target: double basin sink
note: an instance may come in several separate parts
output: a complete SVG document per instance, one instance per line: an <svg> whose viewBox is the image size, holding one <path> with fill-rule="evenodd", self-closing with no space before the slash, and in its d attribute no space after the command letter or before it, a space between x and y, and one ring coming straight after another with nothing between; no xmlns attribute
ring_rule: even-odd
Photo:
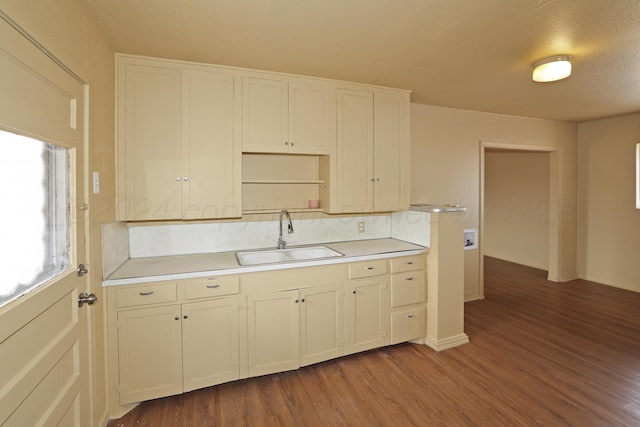
<svg viewBox="0 0 640 427"><path fill-rule="evenodd" d="M240 264L244 266L277 263L309 260L326 258L339 257L344 255L325 246L310 246L308 247L303 247L283 249L264 250L237 252L236 256Z"/></svg>

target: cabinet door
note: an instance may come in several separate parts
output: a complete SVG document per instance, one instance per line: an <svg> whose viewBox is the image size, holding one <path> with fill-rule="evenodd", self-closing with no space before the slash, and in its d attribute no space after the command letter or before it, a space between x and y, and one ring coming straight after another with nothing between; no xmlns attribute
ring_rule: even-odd
<svg viewBox="0 0 640 427"><path fill-rule="evenodd" d="M239 315L238 296L187 304L182 306L183 361L184 392L238 379L240 374L239 351Z"/></svg>
<svg viewBox="0 0 640 427"><path fill-rule="evenodd" d="M181 70L125 63L120 65L119 77L118 160L118 220L139 220L180 219L182 212L182 174L180 157L182 132L181 125L182 106L181 101Z"/></svg>
<svg viewBox="0 0 640 427"><path fill-rule="evenodd" d="M351 282L350 287L347 294L349 298L349 324L350 328L349 345L349 353L353 353L379 347L386 344L388 314L386 312L387 277L383 276L370 279L365 279Z"/></svg>
<svg viewBox="0 0 640 427"><path fill-rule="evenodd" d="M288 101L288 81L275 80L251 77L245 77L243 81L242 152L262 152L279 153L288 152L289 148L288 133L289 126L288 119L289 112Z"/></svg>
<svg viewBox="0 0 640 427"><path fill-rule="evenodd" d="M335 91L324 87L297 83L290 83L289 88L289 143L290 153L301 154L329 155L331 142L335 140L335 120L336 114Z"/></svg>
<svg viewBox="0 0 640 427"><path fill-rule="evenodd" d="M182 355L180 309L179 304L165 307L138 309L118 312L117 317L118 349L120 400L120 405L181 393L183 389L182 382Z"/></svg>
<svg viewBox="0 0 640 427"><path fill-rule="evenodd" d="M184 70L183 75L184 136L183 153L183 219L239 217L241 213L240 180L241 154L239 144L235 142L239 136L235 124L234 75L207 71Z"/></svg>
<svg viewBox="0 0 640 427"><path fill-rule="evenodd" d="M298 290L263 294L249 295L248 300L249 376L254 376L295 369L299 367L298 363L299 357L299 329L298 310L299 305Z"/></svg>
<svg viewBox="0 0 640 427"><path fill-rule="evenodd" d="M337 157L336 161L337 171L337 200L335 212L347 213L352 212L371 212L373 207L373 93L369 91L345 90L340 89L337 94L338 99L337 108Z"/></svg>
<svg viewBox="0 0 640 427"><path fill-rule="evenodd" d="M301 343L300 366L303 366L341 356L344 352L343 325L343 293L341 285L328 285L320 287L300 290L300 327L301 333L300 337Z"/></svg>
<svg viewBox="0 0 640 427"><path fill-rule="evenodd" d="M408 112L406 109L408 102L406 94L380 91L375 91L374 98L374 172L375 177L374 188L374 210L387 212L406 209L405 192L407 172L409 165L404 162L406 153L409 148L406 143L408 139L405 116Z"/></svg>

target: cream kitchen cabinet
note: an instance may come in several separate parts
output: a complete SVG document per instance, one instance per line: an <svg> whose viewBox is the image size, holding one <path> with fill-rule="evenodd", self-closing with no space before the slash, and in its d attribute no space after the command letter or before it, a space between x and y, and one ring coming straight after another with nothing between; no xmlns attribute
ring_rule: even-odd
<svg viewBox="0 0 640 427"><path fill-rule="evenodd" d="M121 311L117 313L117 340L119 376L118 388L120 405L179 393L183 393L182 374L182 358L181 313L179 304L167 306Z"/></svg>
<svg viewBox="0 0 640 427"><path fill-rule="evenodd" d="M201 66L187 66L175 62L118 55L117 104L118 219L124 221L186 219L237 217L241 215L241 202L239 97L234 96L237 91L235 75L227 70Z"/></svg>
<svg viewBox="0 0 640 427"><path fill-rule="evenodd" d="M390 259L391 269L390 298L390 345L416 339L423 339L426 335L427 293L425 265L426 261L424 254L415 256Z"/></svg>
<svg viewBox="0 0 640 427"><path fill-rule="evenodd" d="M323 204L329 206L330 213L373 212L386 212L407 209L409 200L409 94L405 92L377 89L339 89L337 93L337 148L335 158L331 160L331 167L325 168L325 180L335 179L330 194L323 194Z"/></svg>
<svg viewBox="0 0 640 427"><path fill-rule="evenodd" d="M111 383L115 385L112 398L121 405L179 393L234 380L240 378L240 312L239 280L237 276L227 276L220 278L191 279L178 283L166 282L110 288L107 292L109 324Z"/></svg>
<svg viewBox="0 0 640 427"><path fill-rule="evenodd" d="M300 289L300 304L299 308L300 330L300 367L324 361L341 356L345 354L344 323L344 307L343 303L344 297L344 292L341 284L333 284L304 289Z"/></svg>
<svg viewBox="0 0 640 427"><path fill-rule="evenodd" d="M254 153L278 153L328 155L335 137L335 89L326 84L278 79L268 76L244 76L243 81L242 148L243 152Z"/></svg>
<svg viewBox="0 0 640 427"><path fill-rule="evenodd" d="M299 298L297 290L287 291L253 295L249 295L247 299L248 304L249 376L254 376L289 370L298 369L299 349L299 331L298 308Z"/></svg>
<svg viewBox="0 0 640 427"><path fill-rule="evenodd" d="M282 291L248 296L248 302L249 376L261 375L295 369L300 367L338 357L344 353L344 341L342 337L343 293L341 285L327 285L297 290Z"/></svg>
<svg viewBox="0 0 640 427"><path fill-rule="evenodd" d="M324 265L170 281L107 287L107 300L111 416L119 417L139 401L175 394L239 379L289 370L349 354L410 340L424 339L426 331L426 256L422 254Z"/></svg>
<svg viewBox="0 0 640 427"><path fill-rule="evenodd" d="M347 343L347 352L353 353L383 346L387 344L388 314L387 304L388 296L388 286L387 259L370 261L350 264L350 280L346 289L349 337Z"/></svg>

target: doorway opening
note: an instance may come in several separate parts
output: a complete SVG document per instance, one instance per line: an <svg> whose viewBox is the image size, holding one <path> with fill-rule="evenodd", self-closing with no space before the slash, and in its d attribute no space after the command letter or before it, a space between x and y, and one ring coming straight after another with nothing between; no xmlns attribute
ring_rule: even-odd
<svg viewBox="0 0 640 427"><path fill-rule="evenodd" d="M559 209L559 149L555 147L541 146L528 146L499 143L481 142L480 169L480 260L479 265L480 293L484 296L484 258L485 254L546 270L550 281L559 281L559 224L557 216ZM519 170L513 171L505 170L502 177L486 168L496 164L506 165L511 158ZM494 185L506 192L498 196L490 192ZM526 163L531 161L531 181L527 181ZM487 232L492 233L490 239L486 241ZM511 249L508 255L506 247ZM508 180L514 182L498 182Z"/></svg>

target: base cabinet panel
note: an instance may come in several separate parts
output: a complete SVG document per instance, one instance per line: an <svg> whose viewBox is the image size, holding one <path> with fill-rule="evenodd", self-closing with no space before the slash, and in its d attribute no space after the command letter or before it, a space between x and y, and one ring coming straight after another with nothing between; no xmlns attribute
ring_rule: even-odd
<svg viewBox="0 0 640 427"><path fill-rule="evenodd" d="M301 342L300 367L338 357L344 354L343 323L343 293L341 285L328 285L322 287L300 290L300 316Z"/></svg>
<svg viewBox="0 0 640 427"><path fill-rule="evenodd" d="M386 306L388 285L386 276L368 279L362 279L351 283L347 295L349 299L349 336L348 347L349 353L353 353L367 350L386 345L387 329L387 311Z"/></svg>
<svg viewBox="0 0 640 427"><path fill-rule="evenodd" d="M298 290L254 295L248 295L248 328L249 376L254 376L289 370L298 368L299 351Z"/></svg>
<svg viewBox="0 0 640 427"><path fill-rule="evenodd" d="M240 374L239 337L239 315L238 296L224 298L196 303L186 304L182 308L183 383L185 392L238 379Z"/></svg>
<svg viewBox="0 0 640 427"><path fill-rule="evenodd" d="M182 380L182 355L180 309L179 305L123 311L118 313L118 351L120 394L120 405L179 393L183 393Z"/></svg>

